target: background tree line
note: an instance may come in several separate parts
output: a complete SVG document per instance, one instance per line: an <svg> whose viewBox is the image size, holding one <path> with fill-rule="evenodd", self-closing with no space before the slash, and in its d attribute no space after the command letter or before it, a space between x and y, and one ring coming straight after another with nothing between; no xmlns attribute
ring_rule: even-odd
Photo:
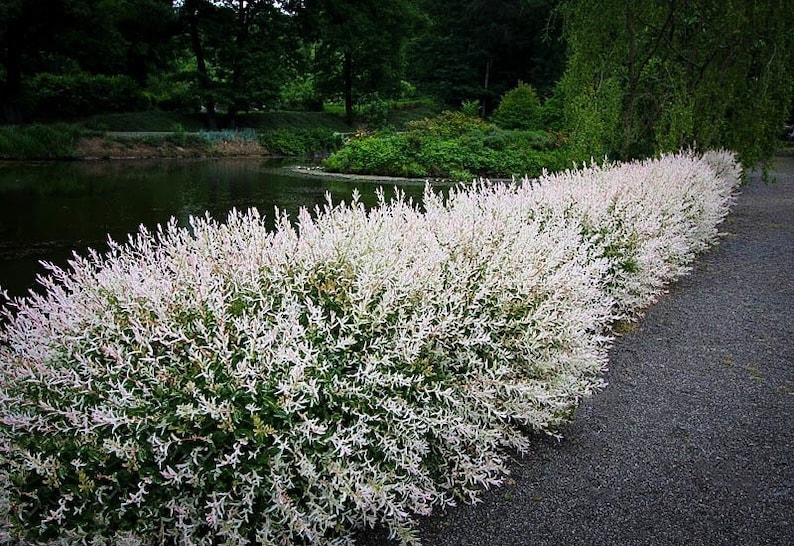
<svg viewBox="0 0 794 546"><path fill-rule="evenodd" d="M481 116L488 117L506 92L522 81L531 85L552 115L544 117L545 129L561 130L583 154L634 157L691 145L739 149L746 161L767 157L792 108L794 0L240 0L1 0L0 5L0 121L7 123L77 119L94 113L148 109L204 112L208 127L234 126L240 114L260 110L319 110L328 102L342 103L349 121L358 105L379 100L420 96L433 98L449 108L478 100Z"/></svg>
<svg viewBox="0 0 794 546"><path fill-rule="evenodd" d="M354 105L374 94L391 99L416 88L451 104L479 98L489 105L521 78L545 89L552 86L564 68L564 46L558 38L545 40L544 31L556 1L493 0L39 0L4 0L0 3L3 107L5 123L44 117L78 115L101 109L132 109L150 105L165 109L204 108L210 115L219 110L233 114L258 109L319 108L325 100L344 100L349 113ZM76 96L63 96L61 105L48 103L48 99L68 91ZM105 101L112 94L116 102Z"/></svg>

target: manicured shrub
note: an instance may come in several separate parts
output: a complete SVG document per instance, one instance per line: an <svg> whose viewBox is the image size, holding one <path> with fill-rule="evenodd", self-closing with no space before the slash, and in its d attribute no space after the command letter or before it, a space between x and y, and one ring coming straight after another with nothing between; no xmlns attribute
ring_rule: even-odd
<svg viewBox="0 0 794 546"><path fill-rule="evenodd" d="M582 398L603 385L600 373L606 362L611 319L633 316L716 237L716 224L726 215L740 173L731 154L713 153L701 158L687 153L633 164L600 166L509 184L480 183L452 189L446 200L428 188L420 209L400 198L367 211L358 201L300 214L295 226L284 216L270 232L256 211L232 212L224 224L200 217L183 229L173 221L153 234L143 229L125 244L113 244L108 254L73 259L68 270L54 268L41 293L5 305L0 332L0 537L2 541L178 544L346 544L356 529L382 523L404 544L414 542L413 517L462 499L471 500L503 480L508 453L529 448L528 430L555 434Z"/></svg>
<svg viewBox="0 0 794 546"><path fill-rule="evenodd" d="M520 82L518 86L505 94L496 110L492 116L492 120L500 127L507 129L533 130L541 128L541 119L542 111L540 102L535 91L530 85Z"/></svg>

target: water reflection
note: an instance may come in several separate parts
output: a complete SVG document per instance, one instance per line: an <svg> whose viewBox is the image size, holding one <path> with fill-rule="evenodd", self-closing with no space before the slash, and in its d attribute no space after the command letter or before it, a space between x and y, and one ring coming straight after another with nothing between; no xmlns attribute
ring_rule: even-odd
<svg viewBox="0 0 794 546"><path fill-rule="evenodd" d="M327 191L335 201L349 200L354 189L358 189L365 205L376 203L376 183L359 181L340 181L301 175L281 169L281 165L266 161L249 160L173 160L15 164L0 164L0 286L14 295L21 295L35 285L35 276L45 271L38 262L43 259L63 266L73 251L83 253L89 247L104 250L108 236L116 240L124 240L142 224L151 229L175 216L185 226L190 216L204 215L206 210L216 219L224 219L232 208L244 209L258 207L272 227L275 206L295 216L300 207L324 204ZM422 196L423 184L401 186L401 190L417 200ZM384 187L387 197L393 194L392 185Z"/></svg>

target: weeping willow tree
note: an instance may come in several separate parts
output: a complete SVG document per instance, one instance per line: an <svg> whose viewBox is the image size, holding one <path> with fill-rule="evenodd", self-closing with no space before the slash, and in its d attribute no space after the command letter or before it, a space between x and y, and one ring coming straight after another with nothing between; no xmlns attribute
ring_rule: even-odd
<svg viewBox="0 0 794 546"><path fill-rule="evenodd" d="M745 164L754 164L773 155L776 139L788 115L794 93L794 0L563 0L561 7L569 50L568 65L560 85L566 100L566 115L573 141L584 152L595 155L607 153L626 159L690 146L696 148L726 147L735 150Z"/></svg>

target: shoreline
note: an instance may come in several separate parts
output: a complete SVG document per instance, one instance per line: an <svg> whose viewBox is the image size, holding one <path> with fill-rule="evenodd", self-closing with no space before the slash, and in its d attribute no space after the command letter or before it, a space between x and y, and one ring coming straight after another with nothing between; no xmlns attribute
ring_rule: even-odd
<svg viewBox="0 0 794 546"><path fill-rule="evenodd" d="M420 178L398 177L383 175L370 175L350 173L338 173L323 170L321 166L291 165L283 168L286 170L296 174L320 177L333 180L356 181L376 183L384 181L401 185L423 185L428 183L434 185L452 185L452 182L430 178Z"/></svg>

